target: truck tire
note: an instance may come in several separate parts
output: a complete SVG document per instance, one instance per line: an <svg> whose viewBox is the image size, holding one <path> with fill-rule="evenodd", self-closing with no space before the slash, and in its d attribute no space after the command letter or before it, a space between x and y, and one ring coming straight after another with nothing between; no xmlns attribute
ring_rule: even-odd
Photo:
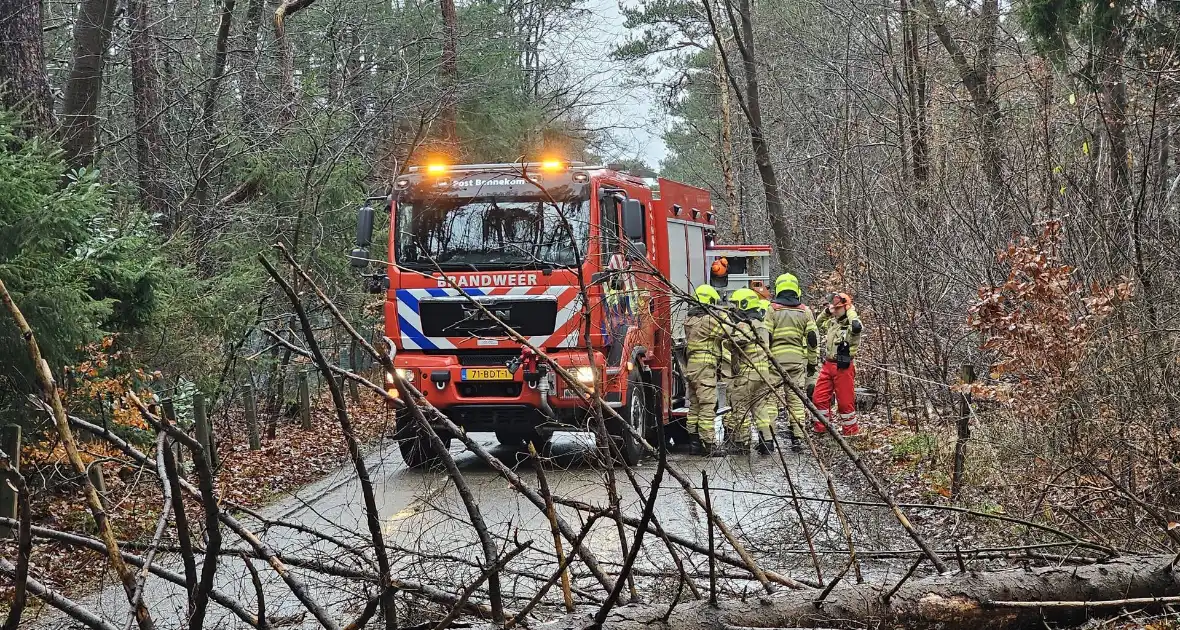
<svg viewBox="0 0 1180 630"><path fill-rule="evenodd" d="M414 426L412 419L399 417L397 423L398 428L397 432L398 446L407 467L413 469L432 467L440 463L441 459L431 446L429 438ZM445 447L449 448L452 438L450 434L439 431L438 434Z"/></svg>
<svg viewBox="0 0 1180 630"><path fill-rule="evenodd" d="M635 437L635 433L648 439L654 430L654 416L648 408L648 400L644 393L644 385L634 374L628 381L626 405L620 410L620 414L635 432L625 430L619 427L618 436L619 456L621 461L629 466L636 466L641 460L645 450L643 444Z"/></svg>

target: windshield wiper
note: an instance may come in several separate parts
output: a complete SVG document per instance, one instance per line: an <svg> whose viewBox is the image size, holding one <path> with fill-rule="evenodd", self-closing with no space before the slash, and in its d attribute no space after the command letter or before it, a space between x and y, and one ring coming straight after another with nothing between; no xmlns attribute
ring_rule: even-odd
<svg viewBox="0 0 1180 630"><path fill-rule="evenodd" d="M420 271L433 271L439 269L469 269L473 271L479 271L479 268L474 264L469 262L455 261L440 262L436 264L428 261L415 261L411 262L398 262L397 266Z"/></svg>

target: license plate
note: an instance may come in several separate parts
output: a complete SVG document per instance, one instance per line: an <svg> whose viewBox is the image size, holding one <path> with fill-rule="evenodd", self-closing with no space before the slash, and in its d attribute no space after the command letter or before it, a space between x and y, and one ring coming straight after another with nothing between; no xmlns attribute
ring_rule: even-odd
<svg viewBox="0 0 1180 630"><path fill-rule="evenodd" d="M509 381L513 380L512 374L505 368L464 368L461 374L461 380L466 381Z"/></svg>

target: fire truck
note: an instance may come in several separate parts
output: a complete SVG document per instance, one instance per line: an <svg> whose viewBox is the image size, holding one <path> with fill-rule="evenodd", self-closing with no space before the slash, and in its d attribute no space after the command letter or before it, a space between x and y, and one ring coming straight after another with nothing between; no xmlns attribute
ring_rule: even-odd
<svg viewBox="0 0 1180 630"><path fill-rule="evenodd" d="M707 190L669 180L648 181L609 167L550 161L531 163L450 165L436 164L413 167L395 180L391 196L371 199L359 211L354 266L366 267L373 238L375 211L371 204L386 200L389 214L388 263L383 271L365 274L370 291L384 293L385 334L395 345L394 367L432 404L466 432L493 432L504 446L543 448L557 431L592 431L591 407L526 346L505 335L502 321L591 389L652 444L656 444L657 423L664 425L666 442L685 443L684 316L687 305L670 286L691 295L694 286L710 281L723 292L742 286L763 287L768 280L769 246L714 245L715 219ZM431 448L403 410L397 419L400 450L409 467L433 464ZM643 447L608 414L606 425L620 458L634 465L642 457ZM725 257L730 271L720 277L709 272L712 261ZM386 375L386 389L396 395L392 375Z"/></svg>

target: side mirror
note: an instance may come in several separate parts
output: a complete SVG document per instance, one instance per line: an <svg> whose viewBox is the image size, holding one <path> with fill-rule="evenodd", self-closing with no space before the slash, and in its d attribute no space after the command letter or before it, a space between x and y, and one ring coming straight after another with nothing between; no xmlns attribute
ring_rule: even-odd
<svg viewBox="0 0 1180 630"><path fill-rule="evenodd" d="M375 212L371 205L367 203L358 210L356 233L356 245L360 248L366 248L372 244Z"/></svg>
<svg viewBox="0 0 1180 630"><path fill-rule="evenodd" d="M368 247L357 247L352 250L349 255L349 262L351 267L361 269L368 267L369 263L370 253Z"/></svg>
<svg viewBox="0 0 1180 630"><path fill-rule="evenodd" d="M628 199L623 202L622 221L624 234L628 240L635 242L643 242L645 237L644 222L644 212L643 207L638 199Z"/></svg>

